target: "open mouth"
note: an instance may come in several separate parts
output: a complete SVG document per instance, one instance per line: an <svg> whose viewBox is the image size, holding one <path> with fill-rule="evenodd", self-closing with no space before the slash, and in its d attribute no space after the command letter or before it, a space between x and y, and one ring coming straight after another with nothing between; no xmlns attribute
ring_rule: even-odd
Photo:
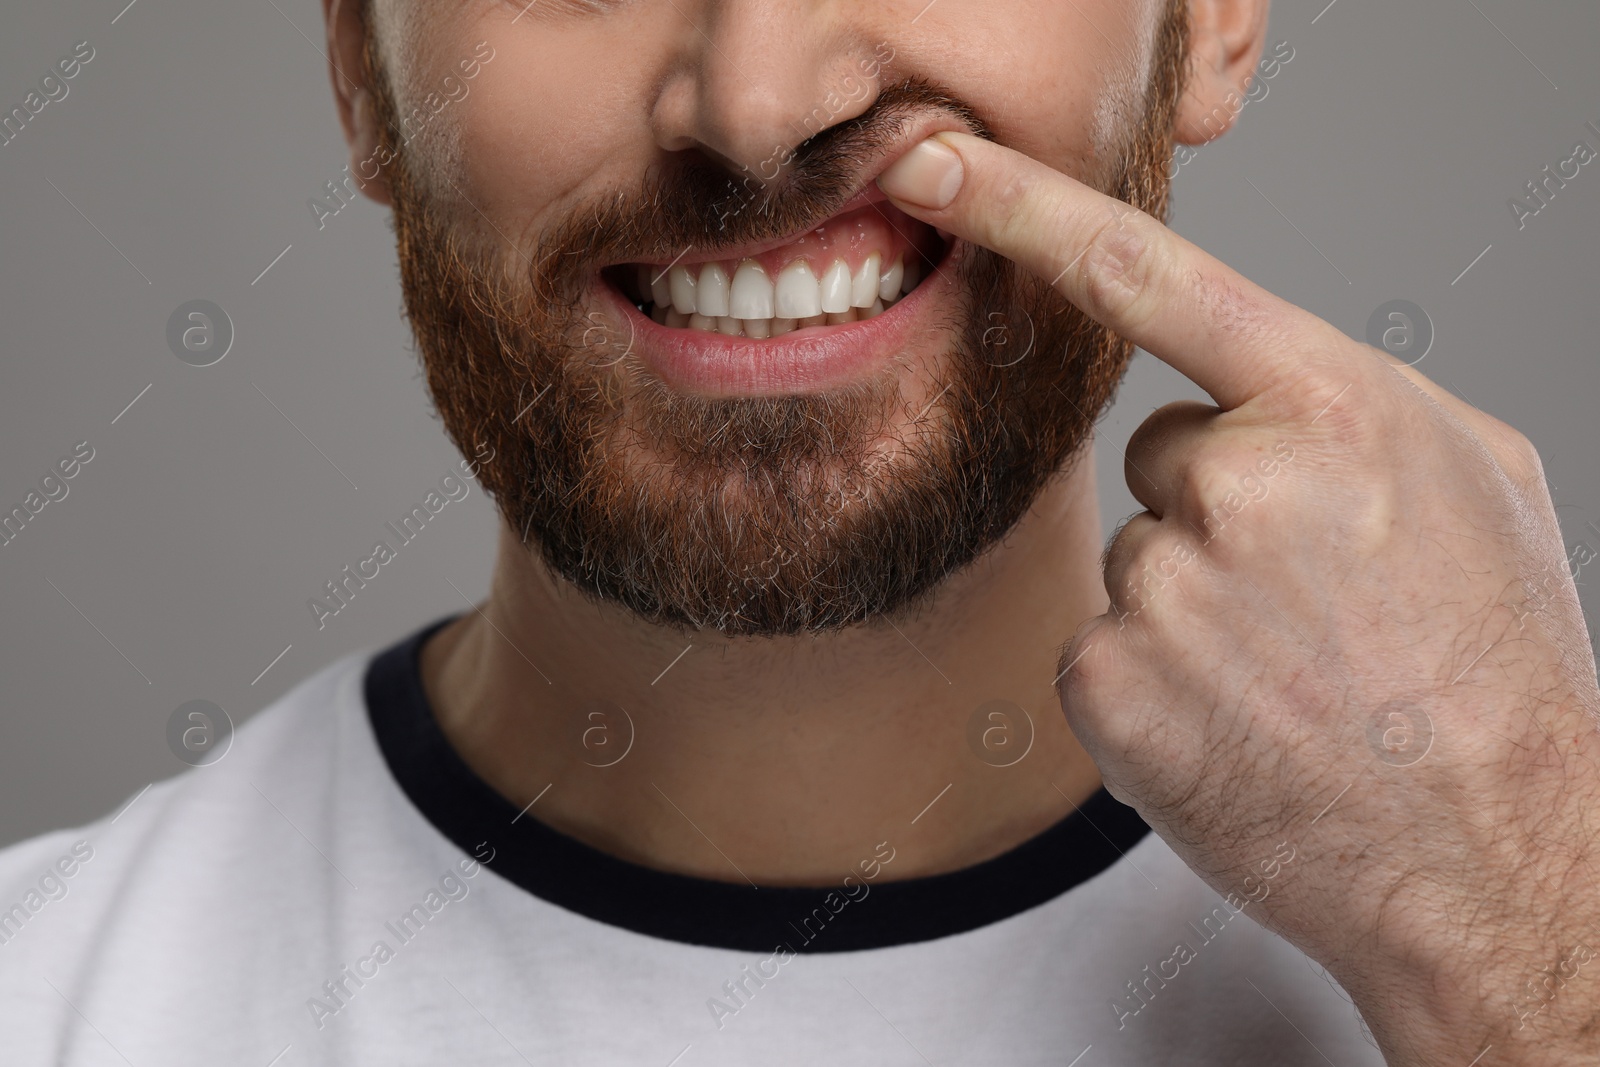
<svg viewBox="0 0 1600 1067"><path fill-rule="evenodd" d="M905 214L886 201L878 200L839 214L794 240L744 256L716 258L686 254L669 263L623 263L604 269L602 276L655 322L671 330L694 331L754 339L770 339L818 327L834 327L875 318L912 292L939 267L950 243L933 228Z"/></svg>

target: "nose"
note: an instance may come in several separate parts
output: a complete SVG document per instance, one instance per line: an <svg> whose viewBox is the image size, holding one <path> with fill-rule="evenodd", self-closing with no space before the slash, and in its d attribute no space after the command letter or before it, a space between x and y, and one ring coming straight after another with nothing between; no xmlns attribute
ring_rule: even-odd
<svg viewBox="0 0 1600 1067"><path fill-rule="evenodd" d="M658 145L669 152L697 148L735 173L746 171L767 180L776 177L796 146L823 130L861 115L876 99L881 85L880 50L850 23L845 0L707 0L699 4L678 0L674 4L695 29L684 37L684 59L657 97L653 121Z"/></svg>

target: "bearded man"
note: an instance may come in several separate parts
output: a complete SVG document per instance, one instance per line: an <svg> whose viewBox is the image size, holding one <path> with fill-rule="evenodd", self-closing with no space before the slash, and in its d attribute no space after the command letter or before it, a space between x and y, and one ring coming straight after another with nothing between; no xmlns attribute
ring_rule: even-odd
<svg viewBox="0 0 1600 1067"><path fill-rule="evenodd" d="M1229 125L1264 58L1268 0L1021 0L1008 4L816 0L324 0L332 84L361 191L392 208L406 308L438 416L503 517L493 588L482 604L319 672L251 722L223 761L168 781L116 817L13 847L0 858L0 903L26 899L42 870L77 898L47 938L1 917L5 1030L22 1063L305 1064L478 1063L1567 1064L1597 1051L1597 997L1582 969L1600 932L1589 810L1600 792L1594 662L1537 457L1524 437L1416 373L1253 284L1163 227L1174 146L1204 143ZM1215 401L1162 407L1128 445L1128 485L1144 508L1100 551L1091 440L1136 344L1196 381Z"/></svg>

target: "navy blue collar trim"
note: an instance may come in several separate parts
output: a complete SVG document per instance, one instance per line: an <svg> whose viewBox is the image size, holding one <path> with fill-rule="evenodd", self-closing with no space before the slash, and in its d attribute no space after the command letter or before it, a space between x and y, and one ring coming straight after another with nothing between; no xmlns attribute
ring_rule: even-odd
<svg viewBox="0 0 1600 1067"><path fill-rule="evenodd" d="M660 939L753 952L839 952L881 948L936 939L986 926L1042 904L1102 873L1143 839L1150 829L1135 812L1102 789L1053 826L998 857L954 872L895 881L856 879L821 888L763 887L684 876L617 859L523 814L466 766L439 729L421 682L418 655L423 643L451 619L435 622L372 658L363 687L373 728L389 769L411 802L447 838L519 887L553 904L595 920Z"/></svg>

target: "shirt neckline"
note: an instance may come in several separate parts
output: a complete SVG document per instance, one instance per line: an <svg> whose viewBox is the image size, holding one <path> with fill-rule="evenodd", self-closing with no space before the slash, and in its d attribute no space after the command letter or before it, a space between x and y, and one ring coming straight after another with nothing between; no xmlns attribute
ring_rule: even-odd
<svg viewBox="0 0 1600 1067"><path fill-rule="evenodd" d="M861 870L842 872L837 883L815 887L758 887L664 872L615 857L548 826L499 795L460 758L440 730L422 685L418 656L423 643L456 616L446 616L377 654L368 664L363 687L369 718L387 768L416 809L452 843L525 891L545 901L599 922L664 940L743 951L838 952L883 948L938 939L995 923L1042 904L1099 875L1143 839L1150 829L1134 810L1101 789L1052 826L995 858L947 873L886 882L882 857L863 857Z"/></svg>

